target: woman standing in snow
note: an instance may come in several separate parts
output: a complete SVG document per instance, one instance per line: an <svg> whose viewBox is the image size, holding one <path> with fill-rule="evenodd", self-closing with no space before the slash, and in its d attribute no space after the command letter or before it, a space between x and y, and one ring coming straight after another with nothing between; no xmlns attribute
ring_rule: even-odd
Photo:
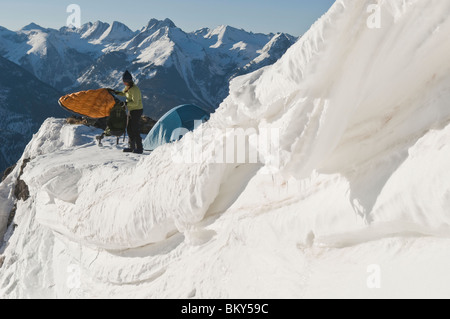
<svg viewBox="0 0 450 319"><path fill-rule="evenodd" d="M123 76L123 80L125 87L124 91L114 91L114 93L120 96L125 96L127 100L127 105L129 112L129 121L127 129L128 134L129 138L129 147L123 150L127 153L132 152L138 154L143 154L143 148L142 139L140 133L140 121L143 114L143 109L142 96L139 87L134 84L133 77L127 69Z"/></svg>

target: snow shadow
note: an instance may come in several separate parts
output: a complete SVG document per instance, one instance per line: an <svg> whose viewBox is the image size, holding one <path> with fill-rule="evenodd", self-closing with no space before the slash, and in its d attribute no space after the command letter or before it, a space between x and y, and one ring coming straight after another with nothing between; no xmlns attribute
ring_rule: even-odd
<svg viewBox="0 0 450 319"><path fill-rule="evenodd" d="M431 130L443 130L449 123L449 119L441 121L431 128L411 138L401 146L396 146L396 151L389 150L390 155L383 154L379 155L379 159L373 159L360 169L348 173L336 172L343 175L348 181L350 185L350 200L353 207L354 211L358 216L362 217L367 224L371 224L373 221L371 214L384 187L395 173L409 157L409 151L425 134Z"/></svg>
<svg viewBox="0 0 450 319"><path fill-rule="evenodd" d="M251 180L263 166L262 164L243 164L236 167L220 188L219 195L210 207L205 215L205 219L209 217L214 217L213 220L208 219L211 223L218 218L234 204L239 197L244 191Z"/></svg>
<svg viewBox="0 0 450 319"><path fill-rule="evenodd" d="M360 171L344 174L343 175L348 181L350 185L350 201L355 213L364 219L367 224L373 223L371 213L376 203L378 198L386 184L399 167L405 162L408 157L408 150L412 145L407 146L392 157L388 159L384 159L376 164L375 163L376 168L367 168L367 170L363 172Z"/></svg>
<svg viewBox="0 0 450 319"><path fill-rule="evenodd" d="M141 258L148 257L163 256L168 254L172 251L176 249L184 242L185 238L183 234L177 232L163 241L156 243L136 248L125 250L106 250L109 254L120 257L131 258Z"/></svg>

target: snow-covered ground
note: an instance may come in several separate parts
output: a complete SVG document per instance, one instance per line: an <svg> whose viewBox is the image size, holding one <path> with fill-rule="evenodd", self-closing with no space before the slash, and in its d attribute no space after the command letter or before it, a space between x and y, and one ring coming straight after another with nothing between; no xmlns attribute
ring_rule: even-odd
<svg viewBox="0 0 450 319"><path fill-rule="evenodd" d="M450 298L450 107L450 42L450 3L442 0L380 1L380 28L372 28L372 1L339 0L278 63L232 81L230 94L208 123L176 144L163 146L147 156L124 155L111 139L102 150L95 145L94 137L99 131L79 126L68 126L61 120L49 119L27 147L23 159L31 157L22 177L30 188L30 200L18 202L15 223L7 230L3 265L0 269L0 297L23 297L272 298L350 297L365 298L427 297ZM270 147L259 147L259 164L218 163L217 145L230 137L230 128L245 128L254 142L269 130L281 137ZM0 225L4 224L13 205L12 189L20 171L19 166L0 186ZM174 161L174 155L192 145L203 161ZM204 132L215 132L206 138Z"/></svg>

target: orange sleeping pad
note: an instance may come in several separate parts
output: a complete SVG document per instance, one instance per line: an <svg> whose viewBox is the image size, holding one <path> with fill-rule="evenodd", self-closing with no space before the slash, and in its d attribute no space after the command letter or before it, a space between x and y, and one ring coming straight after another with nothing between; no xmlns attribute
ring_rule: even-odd
<svg viewBox="0 0 450 319"><path fill-rule="evenodd" d="M109 93L107 89L100 89L94 90L84 91L67 95L60 98L59 101L60 106L70 111L80 115L85 116L96 119L101 118L108 117L112 108L113 108L115 104L115 100L113 96Z"/></svg>

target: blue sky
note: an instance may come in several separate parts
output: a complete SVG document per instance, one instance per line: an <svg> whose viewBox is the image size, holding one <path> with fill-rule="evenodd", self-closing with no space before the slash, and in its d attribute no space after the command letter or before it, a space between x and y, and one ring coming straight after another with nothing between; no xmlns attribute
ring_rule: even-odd
<svg viewBox="0 0 450 319"><path fill-rule="evenodd" d="M65 9L71 4L78 4L81 8L81 23L92 22L99 20L106 22L121 21L134 30L140 29L152 18L162 19L169 18L179 27L186 31L192 31L205 27L212 28L223 24L255 32L286 32L297 36L303 33L323 14L328 10L335 0L136 0L132 1L102 0L74 0L70 1L52 0L15 0L1 2L0 25L12 30L17 30L30 23L34 22L44 27L59 28L65 25L69 14Z"/></svg>

